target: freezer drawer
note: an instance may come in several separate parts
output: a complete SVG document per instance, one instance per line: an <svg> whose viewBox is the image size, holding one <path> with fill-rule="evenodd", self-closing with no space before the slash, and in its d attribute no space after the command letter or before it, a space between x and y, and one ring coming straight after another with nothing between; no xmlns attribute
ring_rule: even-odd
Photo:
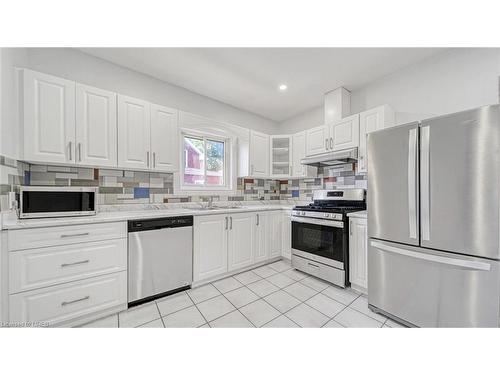
<svg viewBox="0 0 500 375"><path fill-rule="evenodd" d="M370 240L368 255L368 295L369 305L416 326L425 327L497 327L499 316L499 262L409 246L374 240Z"/></svg>

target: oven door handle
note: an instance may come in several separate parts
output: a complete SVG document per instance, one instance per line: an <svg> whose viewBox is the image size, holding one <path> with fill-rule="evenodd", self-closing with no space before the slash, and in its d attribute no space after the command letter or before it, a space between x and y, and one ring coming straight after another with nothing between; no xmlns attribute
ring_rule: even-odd
<svg viewBox="0 0 500 375"><path fill-rule="evenodd" d="M322 226L326 226L340 228L344 228L344 221L325 220L310 218L306 218L292 217L291 221L294 222L302 223L311 224Z"/></svg>

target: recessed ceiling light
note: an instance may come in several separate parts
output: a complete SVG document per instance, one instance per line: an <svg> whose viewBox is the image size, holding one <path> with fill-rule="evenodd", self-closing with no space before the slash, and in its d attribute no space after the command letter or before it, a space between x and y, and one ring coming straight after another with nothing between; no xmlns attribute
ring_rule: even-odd
<svg viewBox="0 0 500 375"><path fill-rule="evenodd" d="M282 91L288 90L286 89L288 88L286 84L282 84L280 85L279 86L279 90Z"/></svg>

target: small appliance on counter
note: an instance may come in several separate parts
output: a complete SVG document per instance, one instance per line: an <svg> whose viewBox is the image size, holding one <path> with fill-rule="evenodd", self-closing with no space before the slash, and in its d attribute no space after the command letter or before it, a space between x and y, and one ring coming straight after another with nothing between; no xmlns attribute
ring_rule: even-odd
<svg viewBox="0 0 500 375"><path fill-rule="evenodd" d="M314 190L313 201L310 205L293 207L292 216L292 254L291 261L294 268L342 287L349 286L349 263L348 259L349 247L349 225L347 214L351 212L366 210L366 189L339 189L337 190Z"/></svg>
<svg viewBox="0 0 500 375"><path fill-rule="evenodd" d="M76 216L95 215L97 210L97 187L80 187L26 186L21 185L17 205L17 211L19 219L38 218L47 218Z"/></svg>

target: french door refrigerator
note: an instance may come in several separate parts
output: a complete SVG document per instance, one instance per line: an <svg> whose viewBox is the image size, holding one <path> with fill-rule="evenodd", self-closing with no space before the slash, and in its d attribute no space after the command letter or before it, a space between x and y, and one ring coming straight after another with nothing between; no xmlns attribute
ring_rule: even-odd
<svg viewBox="0 0 500 375"><path fill-rule="evenodd" d="M425 327L497 327L499 320L500 282L499 278L500 148L500 106L494 105L378 131L368 135L367 145L369 158L368 165L368 299L370 308L389 316L407 325Z"/></svg>

